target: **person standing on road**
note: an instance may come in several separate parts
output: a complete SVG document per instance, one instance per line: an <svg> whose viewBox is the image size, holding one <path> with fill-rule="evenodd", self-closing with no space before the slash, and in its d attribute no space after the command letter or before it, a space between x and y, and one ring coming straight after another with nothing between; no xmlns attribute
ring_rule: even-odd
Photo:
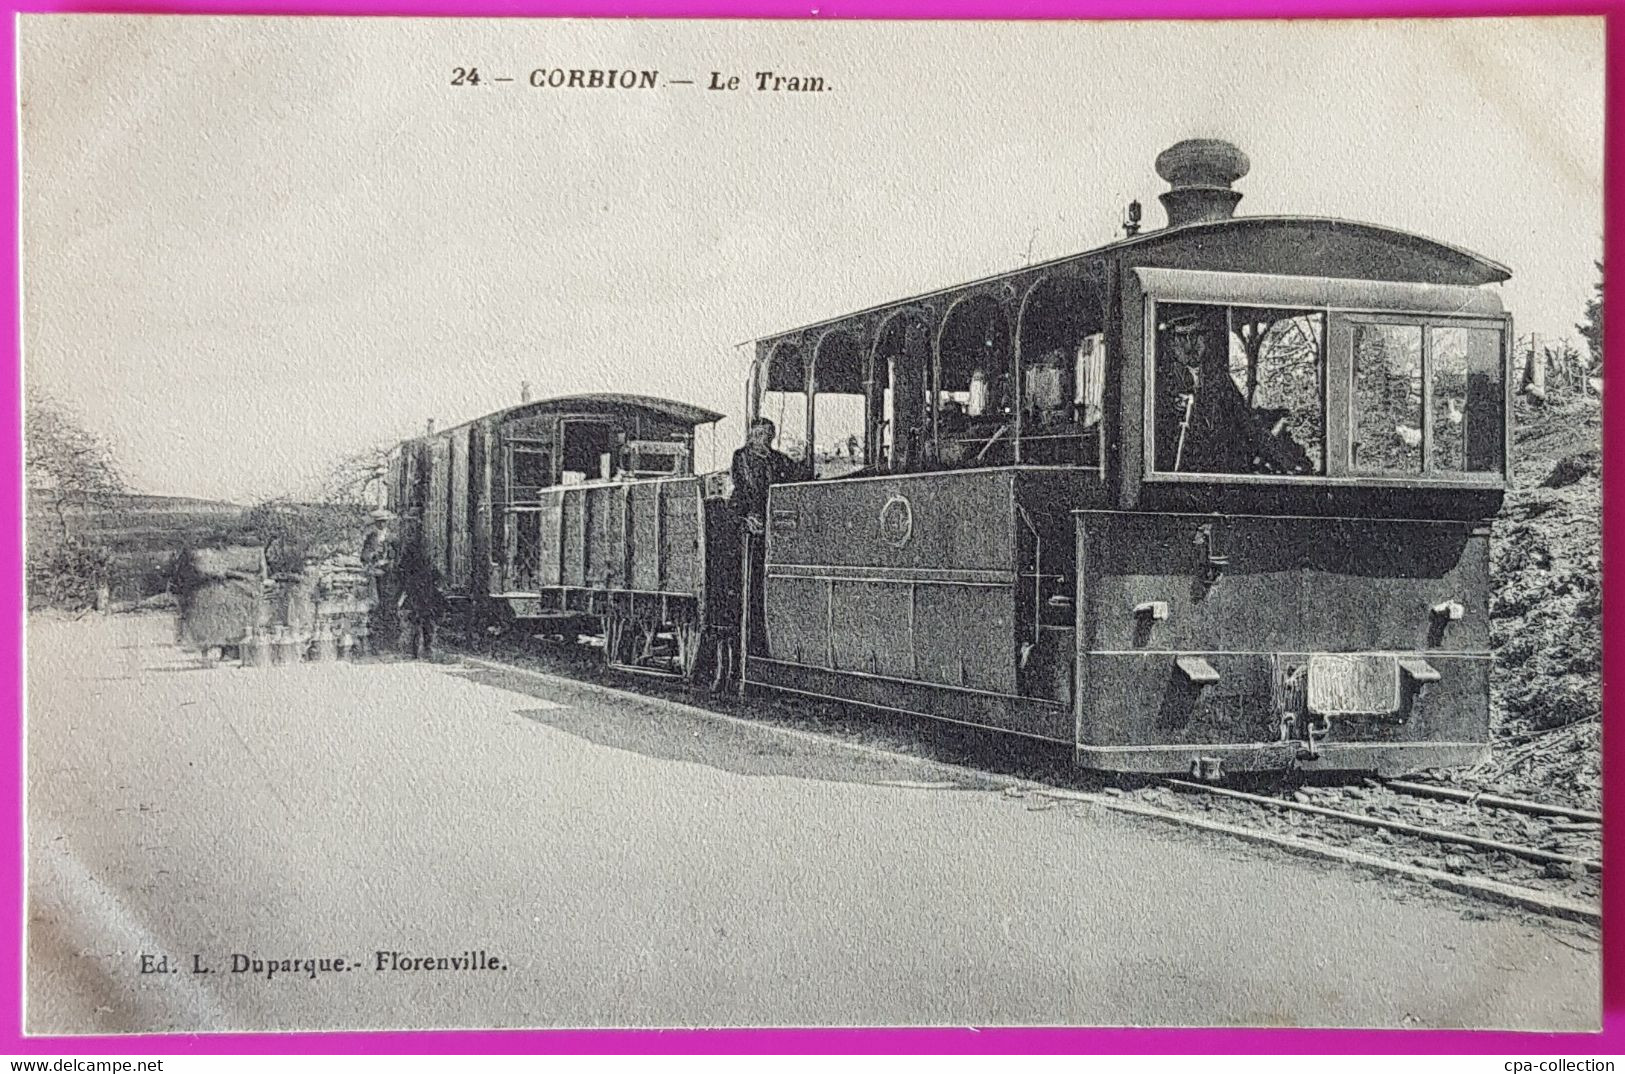
<svg viewBox="0 0 1625 1074"><path fill-rule="evenodd" d="M399 591L396 581L397 560L399 555L399 542L391 524L394 517L389 511L380 509L372 513L370 527L362 538L360 557L371 584L373 601L369 627L373 646L392 646L398 641L399 625L397 610Z"/></svg>
<svg viewBox="0 0 1625 1074"><path fill-rule="evenodd" d="M177 643L193 645L198 649L206 666L211 665L259 625L266 572L264 550L256 545L234 545L225 531L212 533L198 548L183 548L176 554L171 581L177 600Z"/></svg>
<svg viewBox="0 0 1625 1074"><path fill-rule="evenodd" d="M441 579L428 554L421 527L415 527L413 532L405 542L399 565L400 593L398 600L410 639L410 648L414 659L427 659L432 656L435 628L442 604Z"/></svg>

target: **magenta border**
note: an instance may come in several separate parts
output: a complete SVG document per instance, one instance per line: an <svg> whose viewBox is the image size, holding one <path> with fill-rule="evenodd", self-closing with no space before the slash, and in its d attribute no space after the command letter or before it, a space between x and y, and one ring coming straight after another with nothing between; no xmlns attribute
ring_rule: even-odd
<svg viewBox="0 0 1625 1074"><path fill-rule="evenodd" d="M8 571L0 592L0 618L13 626L2 639L7 659L0 673L13 716L10 735L0 736L0 785L15 788L0 804L0 830L8 851L0 856L0 920L13 923L0 929L0 1052L18 1054L183 1054L730 1053L1374 1053L1471 1053L1593 1056L1625 1053L1625 943L1603 944L1605 1017L1603 1034L1532 1034L1448 1031L1029 1029L903 1029L421 1032L304 1034L150 1035L129 1037L25 1038L21 1036L22 920L21 619L20 307L18 301L18 183L16 145L16 13L33 12L275 15L810 18L815 5L807 0L167 0L0 0L0 79L6 88L0 116L0 145L14 148L0 165L1 231L0 304L8 333L3 357L8 383L0 398L6 427L1 480L14 521L0 526L0 557ZM820 18L877 19L1330 18L1421 16L1608 15L1608 55L1620 54L1622 0L1095 0L816 0ZM1615 774L1605 796L1605 940L1614 940L1625 902L1617 877L1625 836L1617 773L1625 772L1625 742L1614 725L1604 739L1604 772ZM1604 560L1612 565L1625 550L1625 510L1618 502L1625 397L1618 386L1605 395ZM1617 569L1604 575L1605 707L1612 714L1620 702L1625 661L1620 660L1619 609L1625 586ZM1622 238L1617 206L1621 122L1617 106L1618 81L1609 70L1605 249L1611 262ZM1625 324L1625 303L1613 287L1604 301L1607 324ZM1608 335L1607 364L1610 374L1621 367L1624 331Z"/></svg>

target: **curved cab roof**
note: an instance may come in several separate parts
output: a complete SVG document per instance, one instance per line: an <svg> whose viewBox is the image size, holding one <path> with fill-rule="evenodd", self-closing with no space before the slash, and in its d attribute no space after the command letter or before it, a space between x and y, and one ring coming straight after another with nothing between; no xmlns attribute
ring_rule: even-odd
<svg viewBox="0 0 1625 1074"><path fill-rule="evenodd" d="M998 285L1024 290L1042 277L1065 273L1068 267L1105 257L1118 258L1126 265L1223 269L1233 260L1231 271L1291 275L1320 275L1399 282L1478 286L1503 282L1512 276L1508 267L1460 247L1391 227L1326 217L1275 215L1241 216L1146 231L1089 250L869 307L759 337L755 342L771 346L779 341L907 307L932 303Z"/></svg>

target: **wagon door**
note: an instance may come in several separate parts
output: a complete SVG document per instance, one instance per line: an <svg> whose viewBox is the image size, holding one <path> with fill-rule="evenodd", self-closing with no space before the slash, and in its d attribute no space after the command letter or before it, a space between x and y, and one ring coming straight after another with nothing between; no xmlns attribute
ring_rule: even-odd
<svg viewBox="0 0 1625 1074"><path fill-rule="evenodd" d="M449 455L446 527L445 579L449 592L467 596L473 571L470 525L470 426L463 426L451 433L448 445Z"/></svg>
<svg viewBox="0 0 1625 1074"><path fill-rule="evenodd" d="M452 441L447 435L434 437L428 444L426 494L423 506L423 537L431 565L445 577L449 577L448 550L448 506L450 501L452 458Z"/></svg>

